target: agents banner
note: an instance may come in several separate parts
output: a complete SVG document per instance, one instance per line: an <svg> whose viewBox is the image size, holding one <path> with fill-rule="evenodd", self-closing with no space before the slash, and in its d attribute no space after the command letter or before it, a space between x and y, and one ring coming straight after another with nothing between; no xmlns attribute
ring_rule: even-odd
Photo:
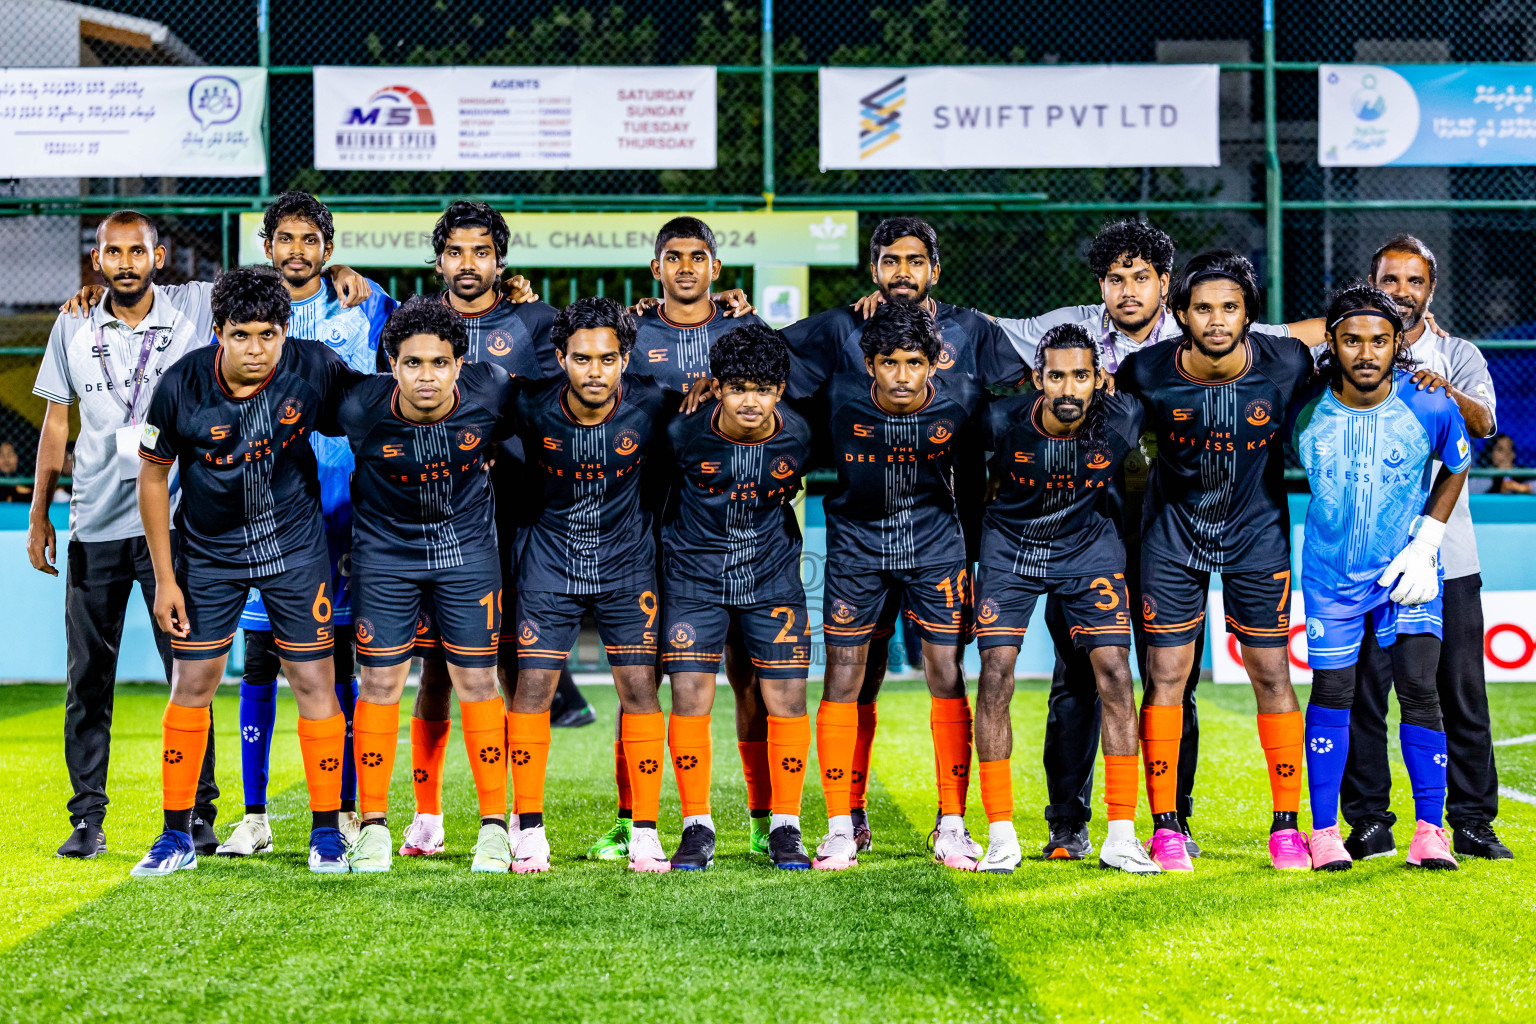
<svg viewBox="0 0 1536 1024"><path fill-rule="evenodd" d="M1071 66L863 68L821 68L820 73L820 162L822 169L1020 167L1219 166L1218 65Z"/></svg>
<svg viewBox="0 0 1536 1024"><path fill-rule="evenodd" d="M527 213L506 215L510 231L507 261L509 267L571 268L647 266L653 257L655 235L665 222L685 211L649 213ZM856 211L796 211L792 212L707 212L694 214L707 222L716 236L719 257L727 267L766 263L845 266L858 264ZM342 213L335 213L335 250L331 261L359 267L420 267L433 261L431 235L438 213ZM242 263L262 262L261 213L241 213L239 258Z"/></svg>
<svg viewBox="0 0 1536 1024"><path fill-rule="evenodd" d="M608 67L318 67L314 69L314 165L321 169L485 169L714 168L716 164L716 75L714 67L686 66Z"/></svg>
<svg viewBox="0 0 1536 1024"><path fill-rule="evenodd" d="M156 176L189 177L258 177L267 171L261 130L266 99L266 70L246 67L109 67L41 68L14 67L0 70L0 178Z"/></svg>
<svg viewBox="0 0 1536 1024"><path fill-rule="evenodd" d="M1319 69L1319 162L1322 166L1449 165L1536 165L1536 64L1472 64L1468 65L1322 65Z"/></svg>
<svg viewBox="0 0 1536 1024"><path fill-rule="evenodd" d="M1481 592L1484 621L1484 669L1488 681L1529 681L1536 669L1536 590L1485 590ZM1210 640L1214 681L1218 683L1249 683L1241 662L1241 651L1236 638L1226 628L1221 591L1211 591L1208 596L1207 620L1210 624ZM1307 622L1302 591L1293 590L1290 616L1289 655L1292 682L1296 684L1311 683L1312 672L1307 660Z"/></svg>

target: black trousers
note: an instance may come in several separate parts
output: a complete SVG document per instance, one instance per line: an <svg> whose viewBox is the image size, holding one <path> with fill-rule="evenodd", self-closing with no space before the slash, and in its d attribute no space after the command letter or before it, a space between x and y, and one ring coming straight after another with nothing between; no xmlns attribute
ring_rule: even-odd
<svg viewBox="0 0 1536 1024"><path fill-rule="evenodd" d="M1484 671L1484 623L1480 599L1481 577L1477 574L1443 581L1443 639L1435 678L1449 755L1446 815L1451 825L1492 821L1498 814L1498 782L1494 759ZM1373 633L1367 629L1359 660L1360 667L1350 723L1350 750L1340 794L1342 818L1354 828L1373 822L1396 823L1390 808L1390 776L1388 767L1386 713L1394 678L1390 655L1376 644Z"/></svg>
<svg viewBox="0 0 1536 1024"><path fill-rule="evenodd" d="M1095 763L1100 739L1101 713L1094 672L1086 650L1074 646L1060 601L1054 595L1047 598L1045 616L1056 652L1043 751L1049 802L1044 812L1047 822L1091 820ZM1180 747L1177 786L1177 812L1186 818L1192 814L1192 790L1197 763L1199 731L1195 692L1199 679L1205 637L1202 631L1196 639L1193 663L1184 694L1183 736ZM1127 556L1127 586L1132 602L1131 612L1140 677L1146 679L1146 646L1140 609L1141 594L1140 549L1141 494L1128 493L1124 513Z"/></svg>
<svg viewBox="0 0 1536 1024"><path fill-rule="evenodd" d="M120 541L90 542L71 540L67 548L65 625L68 649L64 755L74 794L68 804L72 824L103 822L108 802L106 791L111 741L111 723L120 644L133 582L140 583L167 681L171 675L172 652L168 638L153 623L154 575L146 541L140 537ZM199 781L194 815L212 824L219 792L214 780L215 756L212 725Z"/></svg>

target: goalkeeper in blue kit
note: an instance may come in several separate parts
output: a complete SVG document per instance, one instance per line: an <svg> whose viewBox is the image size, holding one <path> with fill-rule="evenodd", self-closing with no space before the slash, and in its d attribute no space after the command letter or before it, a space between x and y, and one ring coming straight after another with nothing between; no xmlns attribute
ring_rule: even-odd
<svg viewBox="0 0 1536 1024"><path fill-rule="evenodd" d="M1389 296L1368 284L1347 288L1331 302L1326 318L1327 346L1319 361L1320 387L1296 414L1292 438L1312 488L1302 554L1302 585L1307 616L1308 658L1314 673L1305 731L1313 827L1310 844L1313 870L1344 870L1352 865L1337 826L1338 796L1348 753L1350 713L1362 640L1368 627L1391 657L1401 713L1400 741L1414 796L1417 825L1406 862L1411 866L1455 870L1457 863L1441 823L1446 791L1447 747L1435 677L1442 639L1440 540L1471 463L1466 428L1457 404L1443 389L1416 390L1398 307Z"/></svg>

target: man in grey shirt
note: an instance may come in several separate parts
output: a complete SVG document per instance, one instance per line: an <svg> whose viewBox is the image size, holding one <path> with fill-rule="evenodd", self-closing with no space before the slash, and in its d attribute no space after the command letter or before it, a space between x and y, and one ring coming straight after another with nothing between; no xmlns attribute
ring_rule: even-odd
<svg viewBox="0 0 1536 1024"><path fill-rule="evenodd" d="M1449 518L1441 550L1443 568L1443 638L1437 680L1449 754L1446 818L1453 831L1453 848L1456 854L1498 860L1514 857L1491 827L1498 812L1498 787L1486 690L1480 567L1467 493L1463 490ZM1394 298L1402 314L1420 387L1445 387L1462 412L1470 436L1486 438L1496 433L1496 397L1486 361L1474 344L1430 329L1426 323L1438 272L1436 257L1422 241L1405 233L1389 240L1374 253L1371 266L1371 282ZM1359 677L1351 721L1349 757L1341 791L1341 814L1352 827L1345 846L1354 859L1394 855L1386 724L1387 696L1392 684L1392 660L1370 637L1361 652Z"/></svg>
<svg viewBox="0 0 1536 1024"><path fill-rule="evenodd" d="M108 290L107 299L83 316L60 313L51 333L33 392L49 402L38 444L35 488L28 533L29 558L36 569L56 577L56 537L47 510L64 462L71 404L80 401L80 433L76 442L65 582L65 622L68 647L65 758L74 793L68 805L73 831L57 853L64 857L89 858L103 851L111 720L119 647L133 582L141 586L168 682L172 657L169 642L153 622L154 577L137 504L138 434L160 376L186 352L209 341L212 326L205 284L166 289L153 283L166 255L153 224L140 213L120 210L99 224L92 259ZM214 750L210 733L194 810L196 843L214 849Z"/></svg>

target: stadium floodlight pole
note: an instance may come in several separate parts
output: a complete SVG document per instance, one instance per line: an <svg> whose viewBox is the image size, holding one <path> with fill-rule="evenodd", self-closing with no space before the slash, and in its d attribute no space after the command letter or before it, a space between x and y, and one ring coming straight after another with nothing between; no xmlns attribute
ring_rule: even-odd
<svg viewBox="0 0 1536 1024"><path fill-rule="evenodd" d="M1264 0L1263 53L1266 183L1266 199L1267 301L1269 322L1283 323L1283 288L1281 168L1278 151L1275 84L1276 80L1274 13L1274 0Z"/></svg>
<svg viewBox="0 0 1536 1024"><path fill-rule="evenodd" d="M773 33L773 0L762 0L762 28L761 35L763 142L763 195L771 209L775 187L774 124L774 56Z"/></svg>
<svg viewBox="0 0 1536 1024"><path fill-rule="evenodd" d="M265 99L263 107L263 146L265 150L264 170L260 178L259 188L264 203L271 196L271 130L270 123L271 103L270 70L264 83ZM269 0L256 0L258 57L259 66L265 69L270 69L270 63Z"/></svg>

